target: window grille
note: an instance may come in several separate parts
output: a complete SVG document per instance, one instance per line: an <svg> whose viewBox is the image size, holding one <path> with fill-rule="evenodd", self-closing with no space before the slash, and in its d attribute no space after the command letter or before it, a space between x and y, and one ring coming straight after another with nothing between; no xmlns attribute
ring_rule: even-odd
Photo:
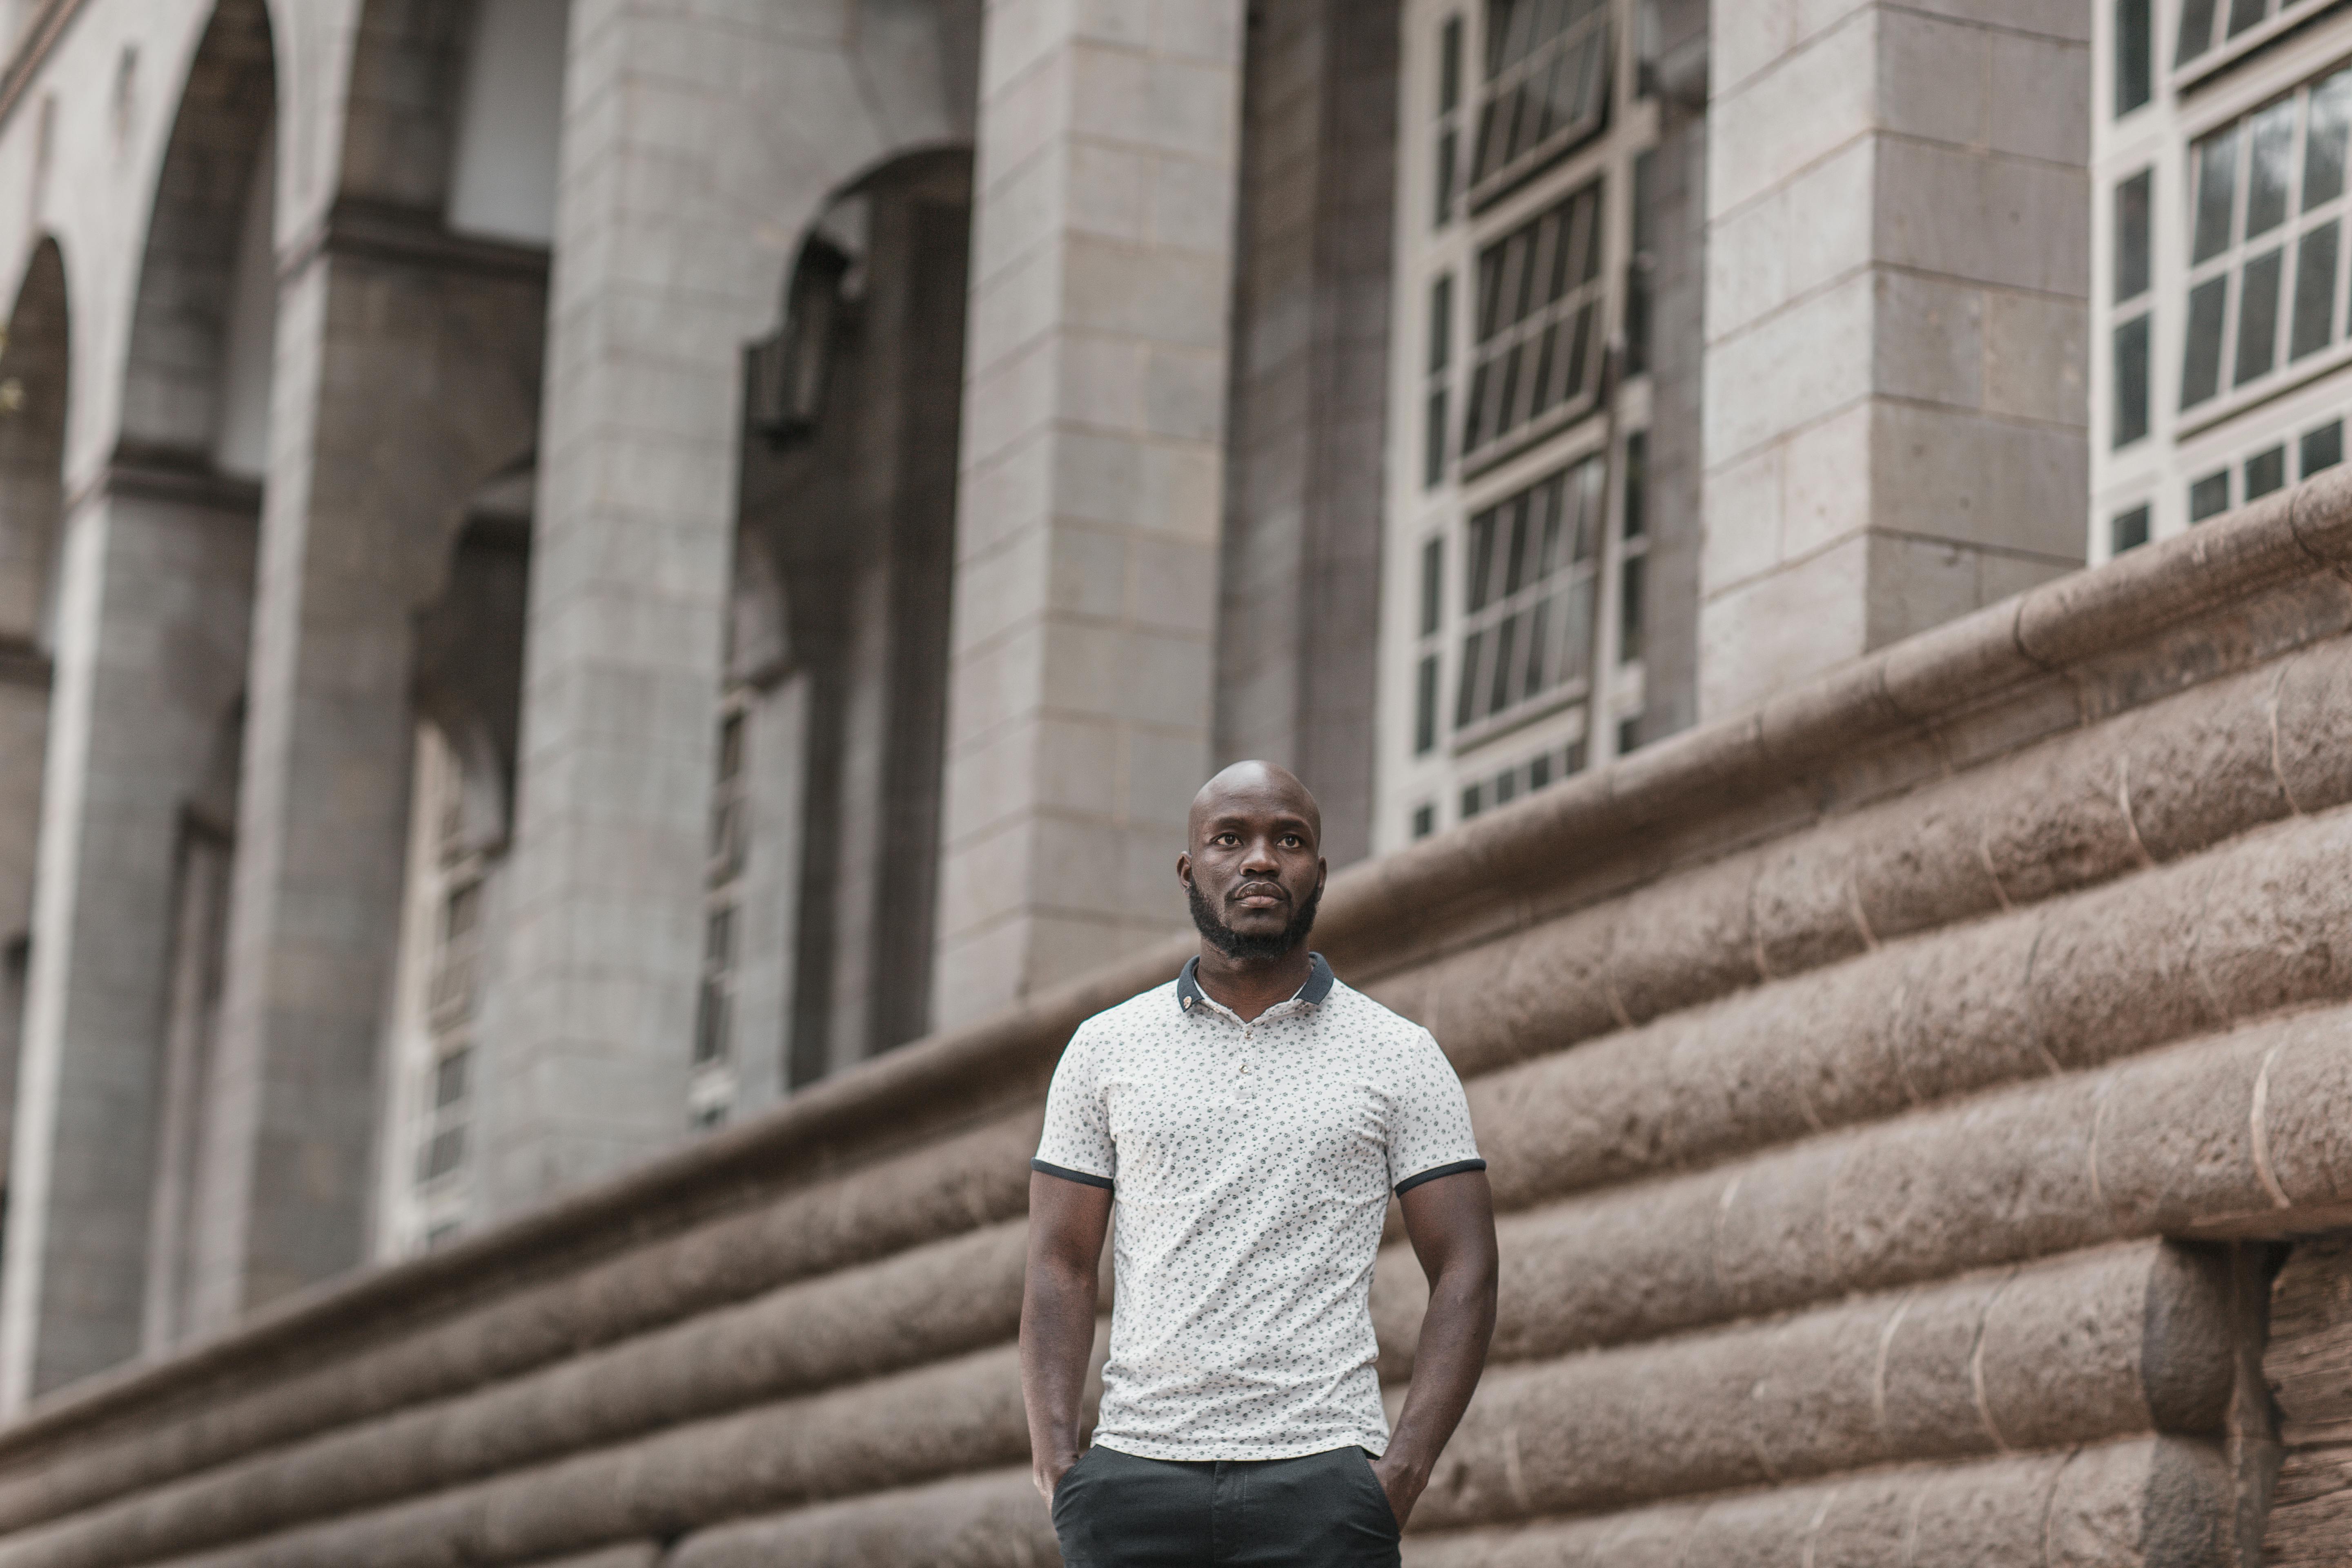
<svg viewBox="0 0 2352 1568"><path fill-rule="evenodd" d="M1473 516L1466 533L1465 611L1454 718L1456 731L1481 727L1549 693L1586 682L1591 672L1598 549L1605 481L1605 461L1596 454Z"/></svg>
<svg viewBox="0 0 2352 1568"><path fill-rule="evenodd" d="M2234 390L2255 386L2341 339L2347 145L2352 128L2352 70L2345 70L2276 100L2199 142L2191 148L2190 255L2179 403L2184 412Z"/></svg>
<svg viewBox="0 0 2352 1568"><path fill-rule="evenodd" d="M1610 42L1607 0L1487 0L1486 73L1472 171L1471 199L1474 208L1485 205L1598 132L1605 121L1609 89Z"/></svg>
<svg viewBox="0 0 2352 1568"><path fill-rule="evenodd" d="M1565 423L1596 405L1601 378L1601 184L1597 179L1578 189L1535 219L1483 249L1478 258L1477 349L1468 401L1462 452L1465 458L1511 435Z"/></svg>

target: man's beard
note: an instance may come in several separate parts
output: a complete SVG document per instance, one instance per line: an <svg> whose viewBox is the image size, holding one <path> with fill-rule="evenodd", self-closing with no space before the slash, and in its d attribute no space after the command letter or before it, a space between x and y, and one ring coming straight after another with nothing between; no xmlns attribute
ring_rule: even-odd
<svg viewBox="0 0 2352 1568"><path fill-rule="evenodd" d="M1314 924L1321 889L1317 887L1296 909L1292 918L1283 931L1273 935L1246 934L1236 931L1221 918L1196 880L1188 887L1191 910L1197 929L1207 942L1228 958L1238 961L1268 961L1287 955L1306 941Z"/></svg>

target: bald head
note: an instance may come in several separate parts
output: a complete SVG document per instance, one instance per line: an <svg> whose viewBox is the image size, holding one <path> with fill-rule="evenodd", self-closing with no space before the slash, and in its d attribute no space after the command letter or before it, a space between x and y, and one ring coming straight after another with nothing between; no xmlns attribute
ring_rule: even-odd
<svg viewBox="0 0 2352 1568"><path fill-rule="evenodd" d="M1315 845L1319 847L1321 823L1319 805L1302 781L1287 769L1267 761L1250 760L1232 763L1203 784L1192 802L1188 825L1190 840L1197 847L1206 824L1234 816L1262 816L1269 813L1295 816L1308 825Z"/></svg>

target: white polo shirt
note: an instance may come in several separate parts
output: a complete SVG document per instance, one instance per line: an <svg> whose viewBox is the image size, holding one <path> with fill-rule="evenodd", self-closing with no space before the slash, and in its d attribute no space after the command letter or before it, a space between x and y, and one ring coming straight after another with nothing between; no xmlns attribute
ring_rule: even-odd
<svg viewBox="0 0 2352 1568"><path fill-rule="evenodd" d="M1390 1436L1380 1393L1368 1294L1390 1194L1443 1175L1481 1168L1460 1081L1429 1032L1336 981L1319 953L1300 993L1247 1023L1207 996L1195 983L1196 958L1176 980L1088 1019L1074 1035L1053 1079L1035 1170L1113 1190L1116 1301L1097 1443L1136 1457L1181 1460L1258 1460L1300 1457L1355 1444L1381 1454Z"/></svg>

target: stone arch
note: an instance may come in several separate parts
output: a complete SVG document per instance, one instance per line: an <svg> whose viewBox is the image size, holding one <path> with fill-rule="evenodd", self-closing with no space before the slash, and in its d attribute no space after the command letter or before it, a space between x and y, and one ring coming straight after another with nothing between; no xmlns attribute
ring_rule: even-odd
<svg viewBox="0 0 2352 1568"><path fill-rule="evenodd" d="M276 63L270 22L265 0L220 0L195 51L164 155L146 236L125 369L120 445L131 459L259 478L263 439L251 425L257 410L266 422L274 280L271 253L275 163Z"/></svg>

